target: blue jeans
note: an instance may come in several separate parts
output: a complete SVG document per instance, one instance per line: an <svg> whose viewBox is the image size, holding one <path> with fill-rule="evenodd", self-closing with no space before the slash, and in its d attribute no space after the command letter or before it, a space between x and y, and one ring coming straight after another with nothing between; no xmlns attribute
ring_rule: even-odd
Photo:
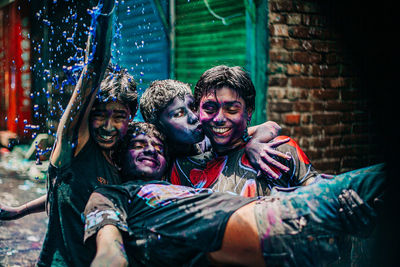
<svg viewBox="0 0 400 267"><path fill-rule="evenodd" d="M338 236L346 234L355 234L347 231L339 214L340 204L338 198L343 189L353 189L365 202L370 203L377 197L382 196L385 186L385 165L380 164L339 175L332 179L326 179L312 185L298 188L292 192L280 192L258 200L255 209L255 214L258 227L265 261L267 266L319 266L336 260L339 256L336 242Z"/></svg>

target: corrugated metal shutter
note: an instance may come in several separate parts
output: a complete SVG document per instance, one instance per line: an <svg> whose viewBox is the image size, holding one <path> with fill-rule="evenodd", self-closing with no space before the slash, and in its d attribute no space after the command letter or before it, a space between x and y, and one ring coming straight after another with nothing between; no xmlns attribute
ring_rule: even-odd
<svg viewBox="0 0 400 267"><path fill-rule="evenodd" d="M152 81L159 79L167 79L169 75L169 44L166 30L163 24L155 4L154 0L126 0L124 1L119 1L117 12L117 23L119 24L120 38L116 37L113 46L113 61L122 67L128 69L129 73L133 75L138 84L139 97ZM168 8L168 1L160 1L164 14L167 14ZM141 119L140 113L138 116Z"/></svg>
<svg viewBox="0 0 400 267"><path fill-rule="evenodd" d="M204 71L216 65L223 64L231 66L237 65L246 67L246 22L245 9L243 1L231 0L176 0L176 24L175 75L177 79L191 84L194 86L201 75ZM220 17L225 18L225 25Z"/></svg>

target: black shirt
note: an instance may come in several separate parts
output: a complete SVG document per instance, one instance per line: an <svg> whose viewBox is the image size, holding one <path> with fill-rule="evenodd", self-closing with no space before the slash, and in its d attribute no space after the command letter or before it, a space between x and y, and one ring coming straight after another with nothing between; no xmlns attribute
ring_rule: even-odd
<svg viewBox="0 0 400 267"><path fill-rule="evenodd" d="M172 185L167 182L157 181L148 182L140 181L132 181L118 186L104 186L95 191L105 197L99 198L92 195L85 209L85 240L91 240L87 246L94 247L94 237L98 230L105 225L110 224L117 226L124 234L124 245L131 264L135 263L139 265L156 266L173 266L200 265L206 261L206 253L219 250L221 246L226 225L231 215L239 208L253 201L255 198L247 198L214 192L210 189L196 189L184 186Z"/></svg>
<svg viewBox="0 0 400 267"><path fill-rule="evenodd" d="M39 259L38 266L88 266L93 258L95 251L86 251L83 243L84 225L82 217L82 213L91 194L97 186L104 184L119 184L120 180L117 169L107 161L98 145L90 138L76 157L74 157L70 165L62 168L57 168L52 165L49 165L47 186L48 188L49 220L48 227L42 250Z"/></svg>

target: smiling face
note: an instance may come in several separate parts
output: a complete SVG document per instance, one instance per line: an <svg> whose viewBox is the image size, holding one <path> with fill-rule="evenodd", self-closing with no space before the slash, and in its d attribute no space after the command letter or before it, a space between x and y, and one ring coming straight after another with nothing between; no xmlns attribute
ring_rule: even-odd
<svg viewBox="0 0 400 267"><path fill-rule="evenodd" d="M161 141L157 137L153 137L145 133L132 137L127 151L125 160L122 161L122 168L123 174L127 177L138 179L147 180L157 180L161 179L166 169L167 163L164 152L164 147Z"/></svg>
<svg viewBox="0 0 400 267"><path fill-rule="evenodd" d="M114 102L102 103L95 105L90 114L90 133L92 137L99 146L103 149L112 149L118 141L126 134L128 127L130 112L129 108L128 108L118 101Z"/></svg>
<svg viewBox="0 0 400 267"><path fill-rule="evenodd" d="M204 137L203 131L196 112L194 106L194 98L190 95L185 95L183 99L179 97L175 97L173 101L162 111L159 118L159 122L162 128L164 133L168 138L170 140L175 143L192 145L201 141Z"/></svg>
<svg viewBox="0 0 400 267"><path fill-rule="evenodd" d="M247 126L247 122L251 119L251 113L246 108L245 101L233 90L227 87L223 87L219 89L212 90L200 99L200 122L201 122L206 135L210 140L216 152L221 153L227 152L244 144L242 137Z"/></svg>

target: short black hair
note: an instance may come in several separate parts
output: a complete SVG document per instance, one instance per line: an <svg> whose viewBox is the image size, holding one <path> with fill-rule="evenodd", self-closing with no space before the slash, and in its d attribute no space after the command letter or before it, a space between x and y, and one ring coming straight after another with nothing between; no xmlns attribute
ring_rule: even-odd
<svg viewBox="0 0 400 267"><path fill-rule="evenodd" d="M240 97L244 99L246 105L246 109L254 112L255 106L255 101L256 91L253 83L248 73L238 66L233 67L229 67L225 65L219 65L205 71L201 76L195 87L194 92L194 97L197 108L200 103L201 98L216 89L220 89L226 87L236 91Z"/></svg>
<svg viewBox="0 0 400 267"><path fill-rule="evenodd" d="M100 85L100 89L95 101L95 104L108 102L109 101L119 101L126 106L129 107L132 117L134 117L137 111L138 107L138 96L137 92L136 83L133 77L126 70L116 66L109 64L106 71L103 79Z"/></svg>
<svg viewBox="0 0 400 267"><path fill-rule="evenodd" d="M145 121L153 124L158 125L160 115L165 108L177 97L179 97L183 100L186 95L192 95L192 93L189 85L185 83L175 80L169 79L164 80L159 80L152 82L150 86L146 90L141 97L140 102L140 110L143 117Z"/></svg>

